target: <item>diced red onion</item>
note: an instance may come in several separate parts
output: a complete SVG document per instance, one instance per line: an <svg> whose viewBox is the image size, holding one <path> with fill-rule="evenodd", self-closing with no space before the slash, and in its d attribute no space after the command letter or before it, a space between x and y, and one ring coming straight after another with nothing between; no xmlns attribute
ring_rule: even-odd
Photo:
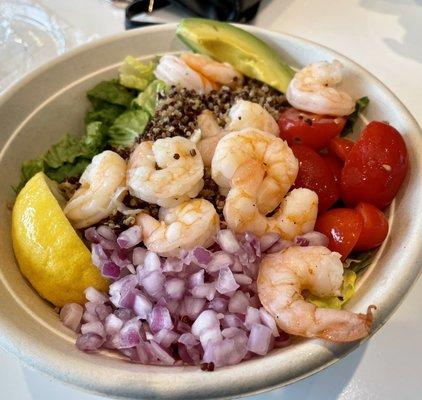
<svg viewBox="0 0 422 400"><path fill-rule="evenodd" d="M191 319L196 319L200 313L201 313L204 308L206 301L204 298L195 298L191 296L185 296L182 305L181 315L185 315Z"/></svg>
<svg viewBox="0 0 422 400"><path fill-rule="evenodd" d="M104 324L104 327L106 334L111 336L116 334L120 331L123 326L123 321L119 318L113 314L111 314L106 317Z"/></svg>
<svg viewBox="0 0 422 400"><path fill-rule="evenodd" d="M104 338L100 336L93 333L88 333L78 337L76 341L76 345L79 350L87 352L92 352L96 351L101 347L104 342Z"/></svg>
<svg viewBox="0 0 422 400"><path fill-rule="evenodd" d="M119 266L112 261L106 261L103 265L101 269L101 272L103 276L108 278L115 279L119 278L121 271Z"/></svg>
<svg viewBox="0 0 422 400"><path fill-rule="evenodd" d="M260 324L253 324L250 333L247 345L247 349L252 352L259 355L265 355L269 350L270 345L272 337L273 337L271 329L264 325Z"/></svg>
<svg viewBox="0 0 422 400"><path fill-rule="evenodd" d="M194 297L199 298L205 298L209 301L213 300L216 292L216 286L214 282L210 283L207 283L196 286L191 289L191 293Z"/></svg>
<svg viewBox="0 0 422 400"><path fill-rule="evenodd" d="M68 303L61 308L60 313L60 318L64 325L76 332L78 329L81 322L82 317L83 313L83 309L81 305L74 303Z"/></svg>
<svg viewBox="0 0 422 400"><path fill-rule="evenodd" d="M250 306L257 308L259 308L261 305L261 303L257 294L250 298ZM251 284L250 286L252 286ZM256 294L256 291L255 292Z"/></svg>
<svg viewBox="0 0 422 400"><path fill-rule="evenodd" d="M162 329L154 335L153 340L163 347L166 348L170 347L170 345L178 341L178 340L180 336L179 334L173 331L166 329Z"/></svg>
<svg viewBox="0 0 422 400"><path fill-rule="evenodd" d="M188 347L193 347L199 344L199 342L196 338L192 333L184 333L178 338L178 342L183 344L187 346Z"/></svg>
<svg viewBox="0 0 422 400"><path fill-rule="evenodd" d="M133 314L131 310L127 309L118 309L114 311L114 315L116 315L116 316L124 321L126 321L132 318L133 316Z"/></svg>
<svg viewBox="0 0 422 400"><path fill-rule="evenodd" d="M152 310L153 306L151 302L147 297L142 294L138 293L140 294L136 294L134 299L133 306L133 310L137 316L138 316L142 319L147 319Z"/></svg>
<svg viewBox="0 0 422 400"><path fill-rule="evenodd" d="M103 324L99 321L95 321L93 322L89 322L81 325L81 332L82 334L93 333L104 338L105 336L105 332Z"/></svg>
<svg viewBox="0 0 422 400"><path fill-rule="evenodd" d="M136 287L138 283L137 277L134 275L129 275L117 281L110 285L109 290L110 300L116 307L120 307L120 303L122 299Z"/></svg>
<svg viewBox="0 0 422 400"><path fill-rule="evenodd" d="M184 265L182 261L176 258L167 258L164 264L163 269L164 272L171 272L178 273L183 271Z"/></svg>
<svg viewBox="0 0 422 400"><path fill-rule="evenodd" d="M94 303L103 304L109 301L108 296L105 294L92 287L88 287L84 292L87 300Z"/></svg>
<svg viewBox="0 0 422 400"><path fill-rule="evenodd" d="M201 269L201 270L193 274L189 277L188 284L189 288L193 288L196 286L205 284L204 283L204 270Z"/></svg>
<svg viewBox="0 0 422 400"><path fill-rule="evenodd" d="M258 324L261 322L259 310L258 309L254 307L248 306L247 309L244 325L249 330L251 330L253 324Z"/></svg>
<svg viewBox="0 0 422 400"><path fill-rule="evenodd" d="M233 275L232 271L228 267L224 267L220 269L218 278L216 288L217 291L222 294L226 294L234 291L239 288L239 286L236 282Z"/></svg>
<svg viewBox="0 0 422 400"><path fill-rule="evenodd" d="M294 243L300 246L324 246L324 247L328 246L329 241L327 236L321 233L316 231L313 231L299 236L295 236Z"/></svg>
<svg viewBox="0 0 422 400"><path fill-rule="evenodd" d="M120 233L116 240L118 245L121 247L119 248L128 249L134 247L142 241L142 230L140 226L136 225L134 225L124 231Z"/></svg>
<svg viewBox="0 0 422 400"><path fill-rule="evenodd" d="M271 232L264 234L260 239L260 247L262 252L266 251L274 245L280 238L280 237L277 233L273 232Z"/></svg>
<svg viewBox="0 0 422 400"><path fill-rule="evenodd" d="M92 243L98 244L100 242L100 238L95 227L90 227L84 231L84 235L86 239L87 240Z"/></svg>
<svg viewBox="0 0 422 400"><path fill-rule="evenodd" d="M259 309L259 313L261 321L261 322L269 328L270 328L274 337L278 337L279 336L279 332L275 321L273 317L262 307Z"/></svg>
<svg viewBox="0 0 422 400"><path fill-rule="evenodd" d="M109 241L116 241L117 238L115 233L114 232L110 227L104 225L100 225L102 226L97 227L97 233L103 237L105 239Z"/></svg>
<svg viewBox="0 0 422 400"><path fill-rule="evenodd" d="M168 354L161 346L154 341L152 340L150 343L151 348L154 353L155 356L165 365L173 365L175 361L175 359Z"/></svg>
<svg viewBox="0 0 422 400"><path fill-rule="evenodd" d="M162 273L161 271L153 271L144 278L142 280L140 283L148 294L154 298L156 298L160 297L161 293L163 292L163 288L165 280L165 278Z"/></svg>
<svg viewBox="0 0 422 400"><path fill-rule="evenodd" d="M139 265L143 266L144 264L147 253L147 251L145 248L141 247L137 247L133 249L132 258L132 262L135 266L139 266Z"/></svg>
<svg viewBox="0 0 422 400"><path fill-rule="evenodd" d="M141 336L140 331L142 325L140 321L137 318L126 321L124 325L118 334L114 336L112 340L112 344L115 348L119 349L126 348L130 348L138 345L141 340Z"/></svg>
<svg viewBox="0 0 422 400"><path fill-rule="evenodd" d="M244 274L233 274L235 280L240 286L244 286L249 285L253 282L252 278Z"/></svg>
<svg viewBox="0 0 422 400"><path fill-rule="evenodd" d="M167 308L162 306L155 306L152 310L148 317L148 322L152 333L156 333L162 329L173 330L173 323L169 312Z"/></svg>
<svg viewBox="0 0 422 400"><path fill-rule="evenodd" d="M236 315L232 314L225 314L223 320L222 318L221 324L223 328L236 327L243 327L243 323L241 319Z"/></svg>
<svg viewBox="0 0 422 400"><path fill-rule="evenodd" d="M212 309L218 313L226 313L227 311L228 304L228 300L224 298L220 297L216 297L209 302L209 308Z"/></svg>
<svg viewBox="0 0 422 400"><path fill-rule="evenodd" d="M240 250L240 245L236 237L232 231L227 229L223 230L220 230L217 234L217 242L224 251L231 254L235 254L239 252Z"/></svg>
<svg viewBox="0 0 422 400"><path fill-rule="evenodd" d="M222 340L222 337L220 327L220 323L216 312L212 310L205 310L200 314L192 325L192 332L200 341L204 349L209 340L210 341Z"/></svg>
<svg viewBox="0 0 422 400"><path fill-rule="evenodd" d="M294 245L294 243L290 241L284 240L280 240L277 242L266 251L267 254L270 254L278 252L283 250Z"/></svg>
<svg viewBox="0 0 422 400"><path fill-rule="evenodd" d="M117 251L122 249L114 249L110 257L111 261L113 262L120 267L120 269L124 268L125 267L132 262L127 258L125 254L122 254L122 252Z"/></svg>
<svg viewBox="0 0 422 400"><path fill-rule="evenodd" d="M247 308L249 305L249 301L250 297L251 296L239 290L234 293L234 295L230 298L228 306L228 310L230 313L241 314L246 314Z"/></svg>
<svg viewBox="0 0 422 400"><path fill-rule="evenodd" d="M92 244L91 249L91 258L94 265L101 269L103 266L105 262L109 261L109 259L103 248L100 244Z"/></svg>
<svg viewBox="0 0 422 400"><path fill-rule="evenodd" d="M209 262L211 261L212 257L212 253L203 247L202 246L198 246L191 252L193 260L196 264L202 267L206 267Z"/></svg>
<svg viewBox="0 0 422 400"><path fill-rule="evenodd" d="M144 263L144 267L149 271L162 269L161 268L161 262L159 257L156 253L149 251L148 251L145 257Z"/></svg>
<svg viewBox="0 0 422 400"><path fill-rule="evenodd" d="M225 267L229 267L233 265L234 261L231 255L226 253L223 251L218 251L214 253L213 252L211 261L208 264L206 268L207 272L211 274L211 273L219 271L221 268Z"/></svg>
<svg viewBox="0 0 422 400"><path fill-rule="evenodd" d="M171 299L179 300L184 297L185 289L185 282L183 279L177 278L172 278L165 281L165 291L167 296Z"/></svg>
<svg viewBox="0 0 422 400"><path fill-rule="evenodd" d="M142 341L140 341L140 342L136 347L136 349L138 357L140 363L144 364L148 364L150 360L149 353L147 349L146 343Z"/></svg>
<svg viewBox="0 0 422 400"><path fill-rule="evenodd" d="M87 311L86 310L83 314L82 319L84 322L88 322L97 321L99 320L97 315L95 314L93 314Z"/></svg>

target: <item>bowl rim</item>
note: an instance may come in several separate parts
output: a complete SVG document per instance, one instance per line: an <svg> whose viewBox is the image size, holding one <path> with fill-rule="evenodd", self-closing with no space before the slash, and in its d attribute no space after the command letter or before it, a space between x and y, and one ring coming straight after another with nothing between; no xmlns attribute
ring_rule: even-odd
<svg viewBox="0 0 422 400"><path fill-rule="evenodd" d="M187 394L179 391L173 395L167 390L151 386L150 391L143 391L139 387L129 392L125 391L122 385L114 385L109 382L93 382L89 379L82 379L80 375L73 377L65 366L61 369L54 369L48 364L56 358L56 351L45 344L41 358L39 352L33 352L29 342L19 348L18 342L25 340L18 328L12 333L17 336L0 334L0 347L15 356L29 367L36 369L63 382L87 391L103 395L109 395L122 398L135 398L135 394L151 398L158 396L162 398L220 398L256 394L271 390L292 383L309 376L333 364L368 340L392 315L417 280L422 270L422 265L417 261L422 259L422 248L419 247L411 273L407 281L400 288L400 292L394 296L394 301L390 301L390 308L383 320L378 322L368 338L356 343L342 344L332 344L321 346L320 341L315 339L303 341L308 352L314 356L317 352L320 360L292 376L284 376L284 380L276 380L273 375L267 382L262 376L260 383L252 387L242 388L239 384L237 389L227 388L226 392L210 390L210 384L203 381L200 374L191 371L189 367L175 367L179 373L183 368L193 379L197 378L205 384L206 389L201 387L201 393L197 392L193 397L191 391ZM0 107L35 78L52 67L91 49L116 42L123 38L141 36L145 34L166 31L174 32L178 24L173 23L135 29L108 36L88 43L73 49L49 61L23 76L4 92L0 95ZM327 47L306 39L294 35L252 26L240 24L235 24L252 33L269 35L275 38L279 37L294 41L300 44L322 50L325 54L338 58L343 59L360 70L371 80L377 83L393 102L417 133L421 139L422 133L417 122L404 105L386 85L364 68L347 57ZM253 369L267 370L271 365L265 357L251 359L236 366L221 368L211 375L215 376L232 372L247 364ZM7 150L10 138L8 138L0 156ZM0 310L0 325L5 318ZM163 371L165 367L156 367ZM292 354L296 352L287 350ZM63 362L67 357L62 357Z"/></svg>

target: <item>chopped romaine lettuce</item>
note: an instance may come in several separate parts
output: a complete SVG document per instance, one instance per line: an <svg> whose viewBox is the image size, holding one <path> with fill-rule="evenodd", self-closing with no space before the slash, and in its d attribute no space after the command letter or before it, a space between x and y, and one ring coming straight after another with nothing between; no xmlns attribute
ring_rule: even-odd
<svg viewBox="0 0 422 400"><path fill-rule="evenodd" d="M344 128L342 132L341 131L341 136L345 136L353 132L353 128L358 118L360 113L368 106L369 102L369 98L365 96L357 100L355 107L355 111L350 115L349 116L347 120Z"/></svg>
<svg viewBox="0 0 422 400"><path fill-rule="evenodd" d="M323 298L317 296L311 295L307 296L306 300L314 304L318 307L326 308L341 309L342 305L351 298L355 291L356 273L350 270L345 270L343 277L343 282L341 290L341 296L331 296Z"/></svg>
<svg viewBox="0 0 422 400"><path fill-rule="evenodd" d="M103 81L98 84L87 93L88 98L91 102L95 110L103 109L105 102L112 104L121 106L128 107L135 96L134 94L125 87L120 84L115 80L108 81Z"/></svg>
<svg viewBox="0 0 422 400"><path fill-rule="evenodd" d="M119 69L119 80L120 84L129 88L140 90L144 90L148 85L151 81L155 79L154 72L156 64L152 61L148 63L143 63L134 57L132 56L128 56L124 59L123 63Z"/></svg>
<svg viewBox="0 0 422 400"><path fill-rule="evenodd" d="M356 254L352 255L352 257L347 258L344 264L344 268L346 268L353 271L357 274L370 265L373 259L374 254L375 250L371 250L369 251L363 252Z"/></svg>
<svg viewBox="0 0 422 400"><path fill-rule="evenodd" d="M109 139L109 145L117 147L128 147L133 144L138 136L142 134L149 121L149 114L143 110L129 110L120 115L114 122L108 132Z"/></svg>
<svg viewBox="0 0 422 400"><path fill-rule="evenodd" d="M125 111L127 111L125 107L105 102L104 101L101 105L97 105L97 108L93 110L87 112L85 119L85 123L88 124L92 122L97 121L102 122L106 126L111 126L116 118Z"/></svg>
<svg viewBox="0 0 422 400"><path fill-rule="evenodd" d="M21 180L19 185L14 190L19 192L28 180L39 171L43 171L52 179L60 183L69 178L80 175L89 163L93 156L104 150L107 144L107 137L101 122L93 122L87 125L86 133L80 140L70 135L66 135L63 139L51 147L43 157L27 162L23 163L21 170Z"/></svg>
<svg viewBox="0 0 422 400"><path fill-rule="evenodd" d="M154 116L157 101L158 93L166 90L168 86L164 82L160 80L154 80L147 86L145 90L138 95L132 102L131 108L140 108L148 112L150 116Z"/></svg>

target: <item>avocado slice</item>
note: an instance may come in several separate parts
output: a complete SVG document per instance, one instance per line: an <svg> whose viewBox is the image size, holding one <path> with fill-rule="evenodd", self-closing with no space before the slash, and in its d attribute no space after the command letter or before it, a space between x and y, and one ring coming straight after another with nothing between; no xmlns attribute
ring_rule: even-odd
<svg viewBox="0 0 422 400"><path fill-rule="evenodd" d="M198 18L186 18L181 20L176 32L177 36L189 47L196 52L208 55L218 61L230 63L233 67L248 77L261 81L285 93L288 85L294 75L294 71L282 60L276 52L260 39L244 30L227 23Z"/></svg>

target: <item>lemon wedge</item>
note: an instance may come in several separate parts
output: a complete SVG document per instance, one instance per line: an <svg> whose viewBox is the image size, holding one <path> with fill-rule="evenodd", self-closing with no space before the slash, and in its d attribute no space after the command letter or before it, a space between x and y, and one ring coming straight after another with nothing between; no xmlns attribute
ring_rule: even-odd
<svg viewBox="0 0 422 400"><path fill-rule="evenodd" d="M41 297L60 307L67 303L73 302L85 304L84 290L90 286L103 291L108 289L108 281L102 277L98 269L92 264L90 252L78 235L62 211L64 200L55 183L40 172L30 179L18 195L13 208L12 217L12 238L15 255L22 273L29 281Z"/></svg>

